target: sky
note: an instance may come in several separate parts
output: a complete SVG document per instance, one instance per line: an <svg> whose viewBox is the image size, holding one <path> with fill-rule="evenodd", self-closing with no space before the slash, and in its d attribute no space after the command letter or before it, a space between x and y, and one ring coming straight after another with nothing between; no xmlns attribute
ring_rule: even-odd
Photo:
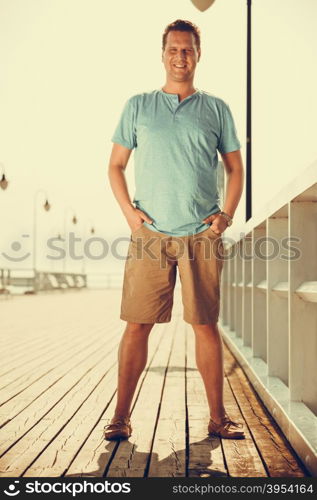
<svg viewBox="0 0 317 500"><path fill-rule="evenodd" d="M112 143L111 138L125 101L133 94L159 88L165 84L165 73L161 58L161 38L166 25L178 18L187 19L198 25L201 31L202 57L196 69L195 86L221 97L229 104L233 113L245 161L246 99L246 0L216 0L212 7L203 13L197 10L190 0L162 0L158 2L143 0L112 2L105 0L0 0L0 168L4 167L9 183L7 190L0 193L1 238L0 267L32 267L34 219L37 227L37 251L38 267L63 270L62 262L48 261L44 242L51 236L68 229L84 240L90 237L91 225L95 228L95 237L110 242L119 237L126 239L118 246L123 257L129 240L129 227L110 189L107 170ZM317 109L315 93L317 86L315 67L317 45L314 27L317 11L317 3L313 0L254 0L252 40L253 88L253 213L259 211L265 202L316 159L315 118ZM101 256L104 252L103 244L96 240L88 248L101 259L87 259L88 270L99 272L122 268L125 260ZM134 193L132 154L126 173L131 199ZM234 218L241 223L245 216L245 198L244 192ZM83 263L80 259L67 262L67 270L78 271L82 269ZM41 207L47 196L52 208L47 212ZM75 227L70 220L75 213L78 221ZM15 263L12 258L28 255Z"/></svg>

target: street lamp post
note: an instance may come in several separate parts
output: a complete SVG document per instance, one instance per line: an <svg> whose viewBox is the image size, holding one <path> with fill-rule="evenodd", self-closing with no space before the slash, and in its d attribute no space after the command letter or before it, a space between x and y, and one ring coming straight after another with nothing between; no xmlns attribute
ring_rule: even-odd
<svg viewBox="0 0 317 500"><path fill-rule="evenodd" d="M251 122L251 95L251 75L252 77L251 68L251 12L252 0L247 0L247 118L247 126L246 163L246 222L250 219L252 215L252 160L251 135L252 131Z"/></svg>
<svg viewBox="0 0 317 500"><path fill-rule="evenodd" d="M251 136L252 132L251 117L251 107L252 103L251 99L252 95L251 88L251 79L252 75L251 70L251 14L252 0L247 0L247 92L246 115L246 192L246 222L252 217L252 147ZM194 5L201 11L205 11L213 4L215 0L191 0Z"/></svg>
<svg viewBox="0 0 317 500"><path fill-rule="evenodd" d="M85 274L86 268L86 257L84 253L83 257L82 274ZM95 232L95 228L93 224L90 219L90 227L89 232L90 234L94 234ZM85 246L87 230L87 226L85 226L84 233L84 244Z"/></svg>
<svg viewBox="0 0 317 500"><path fill-rule="evenodd" d="M47 195L45 191L41 189L40 189L35 192L34 196L33 213L33 263L34 277L35 283L34 288L35 294L38 290L37 269L37 220L36 215L37 203L38 195L40 194L44 194L45 196L45 202L43 206L43 207L45 211L49 211L51 207L51 205L49 204Z"/></svg>
<svg viewBox="0 0 317 500"><path fill-rule="evenodd" d="M77 224L78 221L74 211L72 207L69 206L65 208L64 213L64 227L65 247L65 255L63 263L63 271L65 274L66 270L67 250L68 249L67 240L67 221L68 211L71 210L73 214L72 218L72 222L74 225Z"/></svg>
<svg viewBox="0 0 317 500"><path fill-rule="evenodd" d="M62 241L62 236L60 231L59 228L56 228L56 225L50 232L52 236L53 237L59 241ZM52 265L52 271L55 268L54 263Z"/></svg>

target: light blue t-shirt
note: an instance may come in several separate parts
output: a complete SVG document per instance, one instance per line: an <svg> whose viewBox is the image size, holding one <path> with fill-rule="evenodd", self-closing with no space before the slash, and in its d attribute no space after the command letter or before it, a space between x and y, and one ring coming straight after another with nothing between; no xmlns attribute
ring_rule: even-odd
<svg viewBox="0 0 317 500"><path fill-rule="evenodd" d="M150 229L174 236L181 236L195 234L207 229L209 225L202 222L205 217L220 211L217 183L217 167L218 159L217 150L221 153L227 153L241 148L230 107L223 100L207 92L197 89L197 91L180 102L177 94L173 94L158 90L133 95L126 102L119 121L111 140L130 149L134 149L135 181L136 190L133 200L134 205L143 211L153 220L153 224L143 223Z"/></svg>

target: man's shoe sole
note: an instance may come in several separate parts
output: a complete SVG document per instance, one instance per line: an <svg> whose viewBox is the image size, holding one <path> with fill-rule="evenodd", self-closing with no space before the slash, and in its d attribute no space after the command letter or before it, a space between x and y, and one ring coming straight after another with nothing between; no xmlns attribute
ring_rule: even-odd
<svg viewBox="0 0 317 500"><path fill-rule="evenodd" d="M123 439L128 439L131 435L132 434L127 435L126 433L117 433L112 435L106 436L108 435L104 434L105 439L109 441Z"/></svg>
<svg viewBox="0 0 317 500"><path fill-rule="evenodd" d="M208 435L211 437L218 437L224 439L245 439L245 435L235 436L224 436L219 433L212 432L208 432Z"/></svg>

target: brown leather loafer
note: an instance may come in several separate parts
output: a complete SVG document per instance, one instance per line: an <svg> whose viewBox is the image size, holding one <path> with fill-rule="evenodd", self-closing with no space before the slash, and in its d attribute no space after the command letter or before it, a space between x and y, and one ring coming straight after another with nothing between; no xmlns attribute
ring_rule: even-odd
<svg viewBox="0 0 317 500"><path fill-rule="evenodd" d="M208 426L208 434L224 438L235 439L241 439L245 438L244 431L239 431L232 429L233 427L237 428L239 427L243 427L242 423L238 423L231 420L228 415L225 416L220 423L215 422L211 417Z"/></svg>
<svg viewBox="0 0 317 500"><path fill-rule="evenodd" d="M106 440L110 440L127 439L132 435L132 429L131 422L129 417L113 417L110 424L106 425L104 428L104 436Z"/></svg>

